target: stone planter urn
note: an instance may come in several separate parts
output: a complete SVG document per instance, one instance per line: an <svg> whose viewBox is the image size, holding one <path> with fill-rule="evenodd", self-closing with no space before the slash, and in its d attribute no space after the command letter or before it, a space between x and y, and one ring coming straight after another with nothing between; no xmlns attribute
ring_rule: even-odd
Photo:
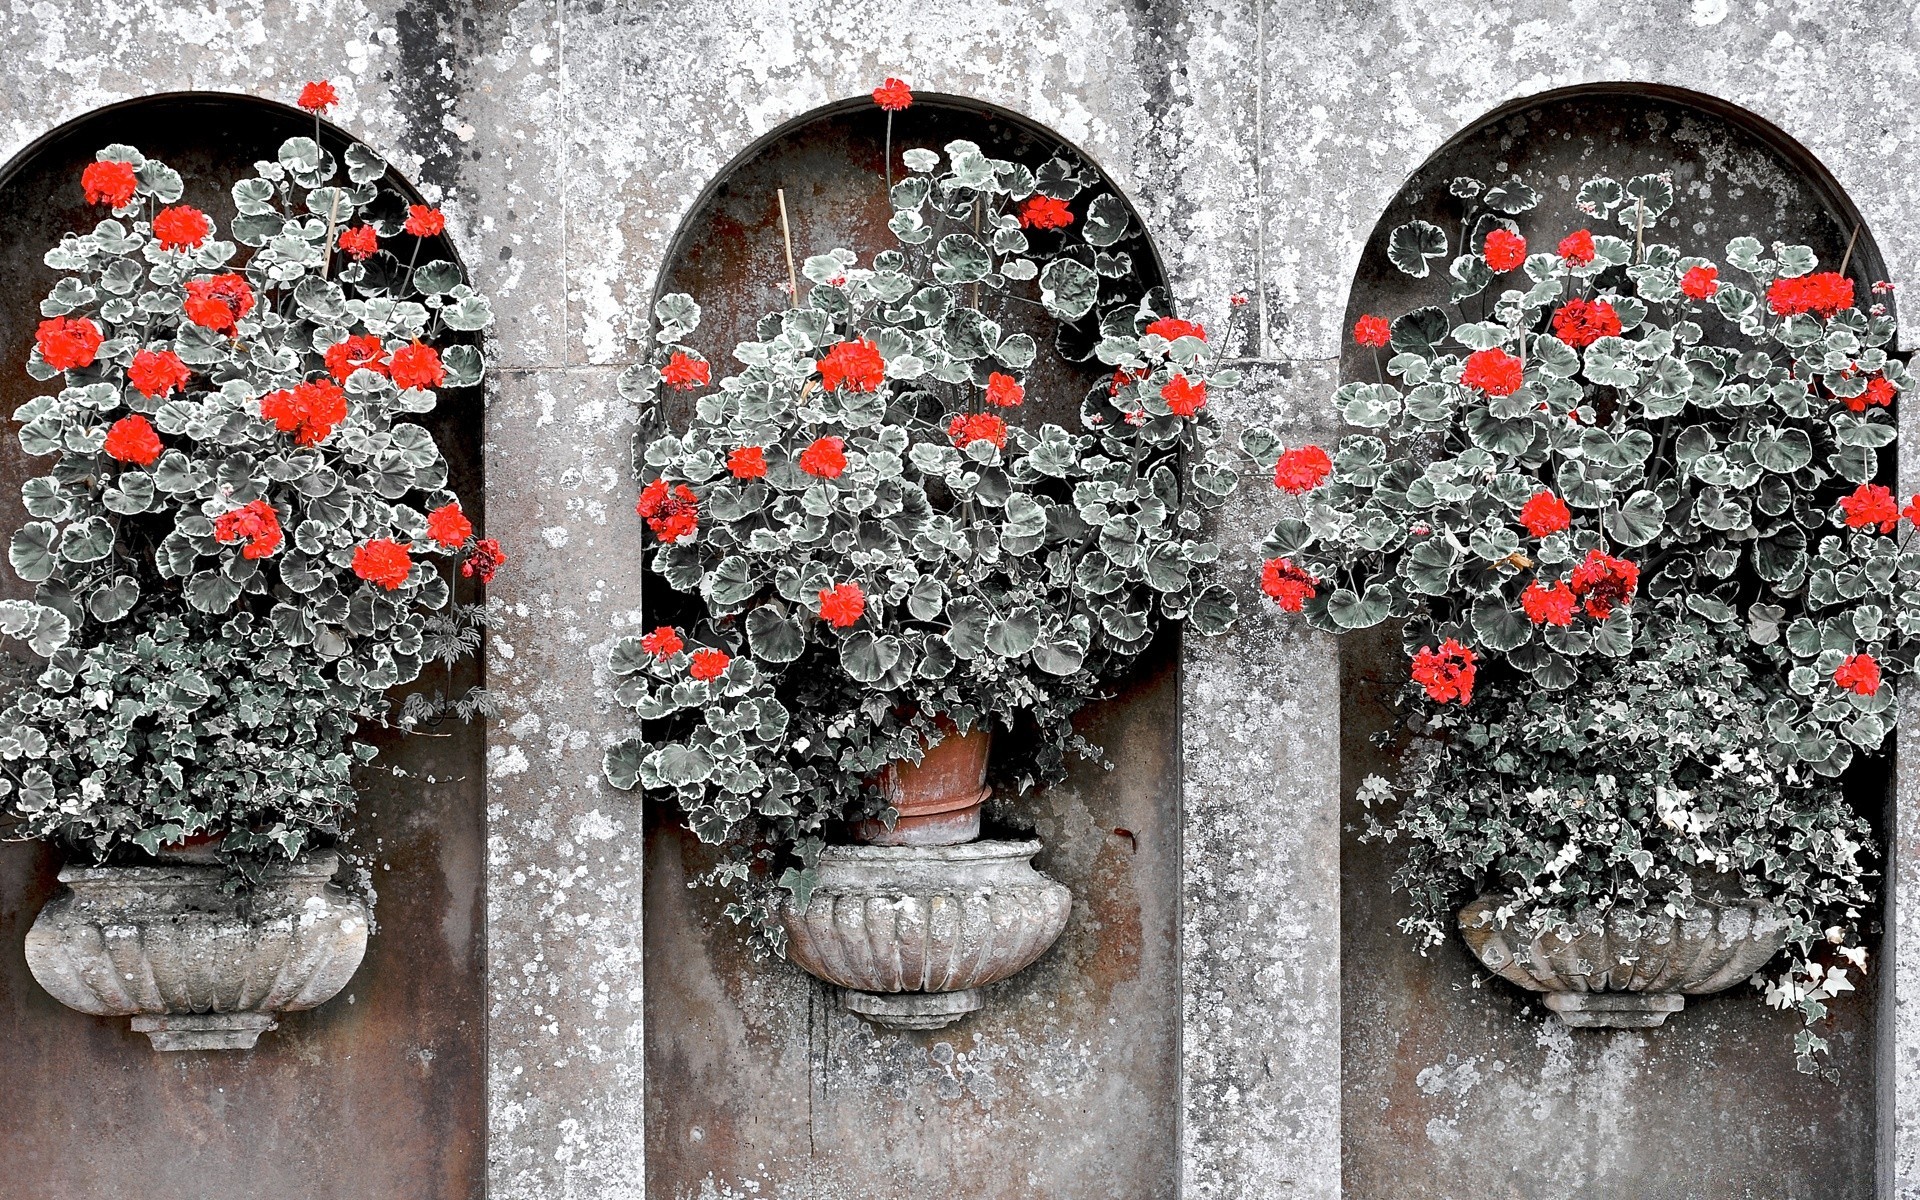
<svg viewBox="0 0 1920 1200"><path fill-rule="evenodd" d="M1788 921L1772 906L1759 900L1697 901L1679 918L1663 910L1590 912L1580 922L1531 938L1497 917L1505 897L1483 896L1461 910L1457 923L1468 946L1487 968L1521 987L1544 994L1544 1002L1568 1026L1578 1028L1654 1028L1685 1007L1685 996L1720 992L1753 976L1786 944Z"/></svg>
<svg viewBox="0 0 1920 1200"><path fill-rule="evenodd" d="M266 870L259 884L246 894L228 895L220 887L227 871L219 865L185 862L126 867L69 867L57 876L67 889L45 905L26 936L25 955L33 976L48 993L72 1009L94 1015L132 1017L132 1028L149 1036L156 1051L250 1049L262 1033L276 1028L278 1013L314 1008L336 995L353 975L365 954L369 915L363 903L329 884L339 862L334 851L320 851Z"/></svg>
<svg viewBox="0 0 1920 1200"><path fill-rule="evenodd" d="M1012 976L1038 959L1063 932L1071 906L1069 889L1036 871L1029 860L1042 848L1038 840L970 842L943 846L832 846L823 851L816 866L821 879L804 911L784 911L791 960L816 977L843 988L844 1007L885 1028L940 1029L985 1004L981 988Z"/></svg>

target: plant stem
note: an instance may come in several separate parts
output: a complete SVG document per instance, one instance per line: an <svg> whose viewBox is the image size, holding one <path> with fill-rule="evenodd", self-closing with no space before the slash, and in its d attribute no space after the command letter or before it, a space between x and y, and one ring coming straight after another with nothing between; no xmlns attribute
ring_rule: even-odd
<svg viewBox="0 0 1920 1200"><path fill-rule="evenodd" d="M883 160L888 197L890 203L891 185L891 129L893 121L893 115L890 109L886 114Z"/></svg>
<svg viewBox="0 0 1920 1200"><path fill-rule="evenodd" d="M1848 243L1838 270L1838 274L1845 275L1860 231L1860 226L1856 223L1850 235Z"/></svg>
<svg viewBox="0 0 1920 1200"><path fill-rule="evenodd" d="M789 272L790 290L790 307L798 307L797 276L787 206L783 189L777 189L777 196L785 253L786 264Z"/></svg>
<svg viewBox="0 0 1920 1200"><path fill-rule="evenodd" d="M332 190L326 238L323 247L323 261L321 277L324 281L330 273L331 255L334 247L339 193L339 186L334 186Z"/></svg>

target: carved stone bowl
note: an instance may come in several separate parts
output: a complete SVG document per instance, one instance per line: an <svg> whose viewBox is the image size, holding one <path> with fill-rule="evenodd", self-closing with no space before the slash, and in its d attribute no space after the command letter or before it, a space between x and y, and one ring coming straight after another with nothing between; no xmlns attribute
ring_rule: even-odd
<svg viewBox="0 0 1920 1200"><path fill-rule="evenodd" d="M1570 1027L1648 1028L1663 1025L1668 1015L1685 1007L1685 996L1716 993L1752 977L1784 946L1788 936L1788 921L1774 906L1758 900L1696 901L1679 917L1662 910L1613 909L1605 913L1590 912L1574 924L1530 938L1497 916L1505 896L1483 896L1461 910L1457 921L1467 945L1491 971L1526 989L1544 993L1544 1003Z"/></svg>
<svg viewBox="0 0 1920 1200"><path fill-rule="evenodd" d="M824 850L817 865L820 881L803 913L790 907L783 913L791 960L810 973L842 988L845 1007L877 1024L894 1028L927 1029L943 1027L985 1004L980 989L1013 975L1042 956L1064 929L1071 906L1069 889L1037 872L1029 861L1042 847L1040 841L978 841L949 846L835 846Z"/></svg>
<svg viewBox="0 0 1920 1200"><path fill-rule="evenodd" d="M148 1034L156 1050L247 1049L276 1025L278 1013L316 1007L337 994L357 970L368 942L368 914L364 904L329 884L338 864L337 854L324 850L267 870L258 885L245 894L224 893L222 866L181 863L152 866L67 868L57 877L67 888L43 908L26 936L25 956L36 981L60 1002L85 1014L132 1017L132 1028Z"/></svg>

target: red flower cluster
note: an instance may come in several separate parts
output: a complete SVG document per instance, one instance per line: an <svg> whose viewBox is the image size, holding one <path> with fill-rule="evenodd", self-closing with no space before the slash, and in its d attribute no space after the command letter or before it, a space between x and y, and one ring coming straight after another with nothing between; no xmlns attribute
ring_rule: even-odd
<svg viewBox="0 0 1920 1200"><path fill-rule="evenodd" d="M211 231L211 223L203 212L190 206L178 205L163 209L155 215L152 224L153 235L163 249L175 250L196 248L203 244Z"/></svg>
<svg viewBox="0 0 1920 1200"><path fill-rule="evenodd" d="M1496 227L1488 232L1483 245L1483 256L1491 270L1497 273L1505 273L1523 265L1527 255L1527 244L1525 238L1510 230Z"/></svg>
<svg viewBox="0 0 1920 1200"><path fill-rule="evenodd" d="M726 465L728 471L735 479L749 479L766 477L767 471L763 448L759 446L750 446L733 449L729 454Z"/></svg>
<svg viewBox="0 0 1920 1200"><path fill-rule="evenodd" d="M1037 194L1030 197L1020 205L1017 215L1020 227L1044 230L1051 230L1064 228L1072 224L1074 217L1064 200Z"/></svg>
<svg viewBox="0 0 1920 1200"><path fill-rule="evenodd" d="M866 606L866 597L862 589L855 583L850 582L823 589L818 593L820 617L834 628L847 628L856 623L864 613Z"/></svg>
<svg viewBox="0 0 1920 1200"><path fill-rule="evenodd" d="M1391 327L1386 318L1371 313L1359 317L1353 328L1352 337L1356 344L1375 348L1388 346L1391 336Z"/></svg>
<svg viewBox="0 0 1920 1200"><path fill-rule="evenodd" d="M127 370L128 382L149 399L162 397L177 389L184 389L192 374L173 350L156 351L141 349L136 352Z"/></svg>
<svg viewBox="0 0 1920 1200"><path fill-rule="evenodd" d="M247 543L242 552L243 559L259 559L269 557L281 547L283 536L277 512L267 500L258 499L220 515L215 521L215 539L223 545L232 545L243 541Z"/></svg>
<svg viewBox="0 0 1920 1200"><path fill-rule="evenodd" d="M1864 696L1876 695L1881 685L1881 671L1875 658L1870 653L1848 656L1835 671L1833 677L1835 684L1845 690Z"/></svg>
<svg viewBox="0 0 1920 1200"><path fill-rule="evenodd" d="M1691 299L1700 300L1710 299L1717 294L1719 287L1717 267L1710 265L1696 265L1685 272L1680 281L1680 287L1683 294Z"/></svg>
<svg viewBox="0 0 1920 1200"><path fill-rule="evenodd" d="M1413 681L1421 685L1430 699L1437 703L1456 702L1463 706L1470 702L1476 672L1474 652L1456 640L1449 638L1444 640L1438 649L1423 648L1414 655L1411 672Z"/></svg>
<svg viewBox="0 0 1920 1200"><path fill-rule="evenodd" d="M1481 391L1491 397L1504 397L1518 390L1523 385L1523 365L1520 359L1498 348L1488 348L1470 354L1465 361L1460 379L1463 386Z"/></svg>
<svg viewBox="0 0 1920 1200"><path fill-rule="evenodd" d="M1900 515L1898 503L1888 488L1880 485L1862 484L1851 494L1840 499L1839 506L1843 510L1845 523L1849 528L1863 529L1877 526L1880 533L1890 533L1897 526Z"/></svg>
<svg viewBox="0 0 1920 1200"><path fill-rule="evenodd" d="M440 387L445 383L445 370L439 354L433 347L416 341L393 352L390 368L391 376L396 386L404 390Z"/></svg>
<svg viewBox="0 0 1920 1200"><path fill-rule="evenodd" d="M1583 601L1586 612L1595 619L1606 619L1616 606L1629 606L1637 589L1639 570L1636 565L1624 559L1606 554L1596 548L1589 551L1584 561L1575 567L1570 580L1572 594Z"/></svg>
<svg viewBox="0 0 1920 1200"><path fill-rule="evenodd" d="M119 161L97 161L86 166L80 177L86 201L90 203L107 203L116 208L126 205L134 196L138 183L135 169L130 163Z"/></svg>
<svg viewBox="0 0 1920 1200"><path fill-rule="evenodd" d="M684 650L684 642L675 627L667 626L660 626L640 639L641 648L657 660L663 661Z"/></svg>
<svg viewBox="0 0 1920 1200"><path fill-rule="evenodd" d="M831 479L838 478L846 467L847 461L844 451L844 440L836 436L817 438L800 455L798 465L804 473L820 478Z"/></svg>
<svg viewBox="0 0 1920 1200"><path fill-rule="evenodd" d="M884 381L885 363L877 348L869 339L861 338L835 344L818 363L823 388L830 391L874 392Z"/></svg>
<svg viewBox="0 0 1920 1200"><path fill-rule="evenodd" d="M888 76L881 86L873 90L872 98L879 107L889 112L901 111L909 107L913 99L909 86L902 80Z"/></svg>
<svg viewBox="0 0 1920 1200"><path fill-rule="evenodd" d="M389 539L372 539L357 548L352 561L352 570L358 578L375 584L389 591L396 590L405 584L413 565L409 552L411 544L395 542Z"/></svg>
<svg viewBox="0 0 1920 1200"><path fill-rule="evenodd" d="M1282 611L1294 613L1301 612L1306 601L1315 597L1318 579L1286 558L1267 559L1263 565L1261 584L1262 591L1274 600Z"/></svg>
<svg viewBox="0 0 1920 1200"><path fill-rule="evenodd" d="M677 390L685 391L708 385L710 381L710 365L706 360L675 350L662 370L662 379L669 386Z"/></svg>
<svg viewBox="0 0 1920 1200"><path fill-rule="evenodd" d="M485 538L478 541L461 567L461 574L465 577L477 577L482 585L490 584L497 570L507 561L497 539Z"/></svg>
<svg viewBox="0 0 1920 1200"><path fill-rule="evenodd" d="M298 107L318 115L339 102L338 94L330 81L310 81L304 85L296 102Z"/></svg>
<svg viewBox="0 0 1920 1200"><path fill-rule="evenodd" d="M1855 291L1853 281L1837 272L1819 272L1808 275L1775 280L1767 291L1768 306L1774 314L1784 316L1808 314L1829 318L1854 305Z"/></svg>
<svg viewBox="0 0 1920 1200"><path fill-rule="evenodd" d="M336 382L343 384L356 370L365 369L384 376L389 374L384 345L379 337L369 334L351 336L329 347L323 354L325 365Z"/></svg>
<svg viewBox="0 0 1920 1200"><path fill-rule="evenodd" d="M1565 581L1557 581L1550 586L1544 586L1536 579L1525 588L1521 597L1522 607L1529 619L1536 625L1543 624L1565 627L1572 623L1577 598Z"/></svg>
<svg viewBox="0 0 1920 1200"><path fill-rule="evenodd" d="M233 332L238 321L251 313L255 302L253 291L243 276L236 273L224 273L207 278L189 280L186 285L185 313L193 323L216 332Z"/></svg>
<svg viewBox="0 0 1920 1200"><path fill-rule="evenodd" d="M1169 316L1156 319L1145 328L1144 333L1160 337L1170 342L1175 341L1184 336L1192 336L1203 342L1207 340L1204 328L1197 323Z"/></svg>
<svg viewBox="0 0 1920 1200"><path fill-rule="evenodd" d="M134 414L118 419L109 429L103 445L104 452L117 461L130 462L142 466L149 466L158 459L164 448L155 430L145 416Z"/></svg>
<svg viewBox="0 0 1920 1200"><path fill-rule="evenodd" d="M1552 319L1552 328L1556 337L1576 349L1584 349L1603 337L1616 336L1621 333L1622 323L1612 305L1605 300L1591 301L1575 298L1556 311Z"/></svg>
<svg viewBox="0 0 1920 1200"><path fill-rule="evenodd" d="M338 424L346 419L348 408L346 393L333 381L321 379L305 382L290 390L284 389L269 393L260 399L260 413L262 418L273 422L281 433L295 434L297 445L314 446L323 443Z"/></svg>
<svg viewBox="0 0 1920 1200"><path fill-rule="evenodd" d="M984 400L986 404L995 407L1015 407L1021 405L1025 395L1023 386L1011 376L998 372L991 372L985 390Z"/></svg>
<svg viewBox="0 0 1920 1200"><path fill-rule="evenodd" d="M1276 463L1274 482L1277 488L1292 495L1299 495L1316 489L1332 471L1332 464L1326 452L1316 444L1281 453Z"/></svg>
<svg viewBox="0 0 1920 1200"><path fill-rule="evenodd" d="M444 231L446 222L444 215L439 209L425 205L409 205L408 214L403 226L404 232L420 237L436 236Z"/></svg>
<svg viewBox="0 0 1920 1200"><path fill-rule="evenodd" d="M1534 537L1541 538L1569 529L1571 515L1569 507L1551 491L1543 490L1533 495L1522 507L1518 516L1519 523Z"/></svg>
<svg viewBox="0 0 1920 1200"><path fill-rule="evenodd" d="M1855 413L1864 413L1869 406L1890 407L1897 394L1898 389L1882 375L1876 374L1867 381L1865 392L1856 396L1840 398L1845 407Z"/></svg>
<svg viewBox="0 0 1920 1200"><path fill-rule="evenodd" d="M371 226L365 223L343 230L338 237L338 247L346 254L357 261L363 261L371 257L379 248L378 232Z"/></svg>
<svg viewBox="0 0 1920 1200"><path fill-rule="evenodd" d="M430 540L449 550L456 550L464 546L474 532L471 522L464 514L459 504L455 501L439 507L429 512L427 520L427 535Z"/></svg>
<svg viewBox="0 0 1920 1200"><path fill-rule="evenodd" d="M41 320L36 329L36 346L48 366L60 371L84 368L92 364L103 339L100 329L90 319L62 316Z"/></svg>
<svg viewBox="0 0 1920 1200"><path fill-rule="evenodd" d="M727 669L731 661L730 657L723 651L711 648L701 648L692 654L689 666L689 677L701 681L709 681L719 678Z"/></svg>
<svg viewBox="0 0 1920 1200"><path fill-rule="evenodd" d="M1005 421L996 414L956 414L948 424L948 433L955 446L964 448L976 441L986 441L998 448L1004 448L1007 437L1007 427Z"/></svg>
<svg viewBox="0 0 1920 1200"><path fill-rule="evenodd" d="M1583 266L1591 263L1596 258L1596 250L1593 237L1588 230L1579 230L1568 235L1557 245L1557 255L1570 266Z"/></svg>
<svg viewBox="0 0 1920 1200"><path fill-rule="evenodd" d="M698 497L684 484L669 486L664 479L656 478L644 488L635 508L662 542L671 543L691 534L698 528Z"/></svg>
<svg viewBox="0 0 1920 1200"><path fill-rule="evenodd" d="M1187 418L1193 417L1206 405L1207 387L1206 382L1192 383L1182 374L1177 374L1161 388L1161 396L1175 415Z"/></svg>

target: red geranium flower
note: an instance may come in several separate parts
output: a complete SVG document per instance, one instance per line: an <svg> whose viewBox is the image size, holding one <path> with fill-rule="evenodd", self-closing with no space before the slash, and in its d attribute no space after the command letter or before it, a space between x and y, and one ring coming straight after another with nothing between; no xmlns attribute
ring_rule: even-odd
<svg viewBox="0 0 1920 1200"><path fill-rule="evenodd" d="M1011 376L998 372L994 372L990 374L986 387L984 399L988 405L996 407L1013 407L1021 405L1024 398L1024 390L1021 384Z"/></svg>
<svg viewBox="0 0 1920 1200"><path fill-rule="evenodd" d="M133 197L137 188L137 177L135 169L131 164L123 161L97 161L87 165L82 173L81 180L86 201L90 203L106 203L117 208L127 205Z"/></svg>
<svg viewBox="0 0 1920 1200"><path fill-rule="evenodd" d="M1799 277L1777 279L1768 289L1767 297L1770 310L1777 315L1786 316L1811 313L1822 318L1829 318L1854 304L1855 288L1852 280L1836 272L1821 272Z"/></svg>
<svg viewBox="0 0 1920 1200"><path fill-rule="evenodd" d="M83 368L91 365L103 340L100 329L89 319L63 316L41 320L36 329L36 346L48 366L60 371Z"/></svg>
<svg viewBox="0 0 1920 1200"><path fill-rule="evenodd" d="M459 504L455 501L439 507L430 512L427 519L427 534L429 539L448 550L456 550L465 545L474 532L471 522L464 514Z"/></svg>
<svg viewBox="0 0 1920 1200"><path fill-rule="evenodd" d="M445 383L445 370L437 350L417 340L393 352L390 366L391 376L396 386L402 389L414 389L440 387Z"/></svg>
<svg viewBox="0 0 1920 1200"><path fill-rule="evenodd" d="M1529 619L1536 625L1543 624L1565 627L1572 623L1576 601L1574 594L1565 581L1558 581L1549 586L1544 586L1537 579L1528 585L1521 595L1522 607Z"/></svg>
<svg viewBox="0 0 1920 1200"><path fill-rule="evenodd" d="M334 382L322 379L305 382L290 390L279 390L263 396L260 403L260 413L263 418L274 422L280 432L295 434L297 444L304 446L320 445L330 435L336 425L345 420L348 409L346 393Z"/></svg>
<svg viewBox="0 0 1920 1200"><path fill-rule="evenodd" d="M350 336L328 348L323 356L327 368L335 381L344 384L355 370L366 369L384 376L391 370L385 360L386 354L382 340L375 335L363 334Z"/></svg>
<svg viewBox="0 0 1920 1200"><path fill-rule="evenodd" d="M830 391L845 390L859 392L873 392L881 386L884 380L885 362L874 343L864 338L837 343L818 363L823 388Z"/></svg>
<svg viewBox="0 0 1920 1200"><path fill-rule="evenodd" d="M1582 599L1587 613L1595 619L1607 619L1616 604L1623 607L1630 605L1637 587L1639 571L1636 565L1624 559L1608 555L1596 548L1589 551L1584 561L1576 566L1571 576L1571 589L1575 596Z"/></svg>
<svg viewBox="0 0 1920 1200"><path fill-rule="evenodd" d="M1483 245L1483 256L1490 269L1496 273L1505 273L1523 265L1527 255L1527 244L1524 237L1508 229L1496 227L1488 232Z"/></svg>
<svg viewBox="0 0 1920 1200"><path fill-rule="evenodd" d="M1518 520L1533 537L1542 538L1569 528L1571 515L1568 506L1551 491L1542 490L1531 497L1520 509Z"/></svg>
<svg viewBox="0 0 1920 1200"><path fill-rule="evenodd" d="M1881 685L1881 671L1875 658L1870 654L1863 653L1847 657L1835 671L1833 677L1835 684L1843 689L1864 696L1876 695Z"/></svg>
<svg viewBox="0 0 1920 1200"><path fill-rule="evenodd" d="M1449 637L1437 649L1423 648L1414 655L1411 672L1413 681L1421 685L1430 699L1437 703L1456 702L1463 706L1469 703L1476 672L1474 651Z"/></svg>
<svg viewBox="0 0 1920 1200"><path fill-rule="evenodd" d="M692 654L689 666L689 674L692 679L703 681L710 681L718 678L725 672L731 661L730 656L721 650L710 648L701 648Z"/></svg>
<svg viewBox="0 0 1920 1200"><path fill-rule="evenodd" d="M318 114L335 105L339 102L338 94L330 81L312 81L306 83L302 89L297 100L297 106L307 111Z"/></svg>
<svg viewBox="0 0 1920 1200"><path fill-rule="evenodd" d="M1840 398L1842 403L1851 411L1857 413L1864 413L1869 406L1890 407L1897 394L1897 388L1880 374L1876 374L1867 381L1865 391L1860 395Z"/></svg>
<svg viewBox="0 0 1920 1200"><path fill-rule="evenodd" d="M635 508L662 542L671 543L694 532L698 524L698 497L684 484L669 486L664 479L656 478L645 486Z"/></svg>
<svg viewBox="0 0 1920 1200"><path fill-rule="evenodd" d="M1910 498L1907 506L1902 511L1901 515L1911 524L1920 526L1920 493Z"/></svg>
<svg viewBox="0 0 1920 1200"><path fill-rule="evenodd" d="M1584 349L1603 337L1620 335L1622 324L1612 305L1605 300L1589 302L1576 297L1556 311L1552 319L1552 331L1561 340L1576 349Z"/></svg>
<svg viewBox="0 0 1920 1200"><path fill-rule="evenodd" d="M1177 374L1161 388L1161 396L1175 415L1189 418L1195 416L1206 405L1207 387L1206 382L1192 383L1182 374Z"/></svg>
<svg viewBox="0 0 1920 1200"><path fill-rule="evenodd" d="M1465 361L1460 379L1463 386L1481 391L1491 397L1504 397L1518 390L1523 385L1523 365L1520 359L1498 348L1488 348L1470 354Z"/></svg>
<svg viewBox="0 0 1920 1200"><path fill-rule="evenodd" d="M196 248L203 244L211 231L211 223L203 212L190 206L178 205L163 209L155 215L152 224L153 235L163 249L175 250Z"/></svg>
<svg viewBox="0 0 1920 1200"><path fill-rule="evenodd" d="M1036 194L1024 201L1017 210L1020 227L1044 230L1050 230L1064 228L1072 224L1074 218L1065 201L1052 197Z"/></svg>
<svg viewBox="0 0 1920 1200"><path fill-rule="evenodd" d="M445 216L438 208L425 205L410 205L403 227L405 232L420 237L428 237L437 235L443 232L445 227Z"/></svg>
<svg viewBox="0 0 1920 1200"><path fill-rule="evenodd" d="M398 590L406 581L413 566L409 552L411 544L395 542L389 539L372 539L357 548L352 561L352 570L356 576L390 591Z"/></svg>
<svg viewBox="0 0 1920 1200"><path fill-rule="evenodd" d="M1261 584L1262 591L1276 601L1282 611L1300 613L1305 602L1315 596L1318 579L1286 558L1267 559L1263 566Z"/></svg>
<svg viewBox="0 0 1920 1200"><path fill-rule="evenodd" d="M1007 427L1003 419L996 415L984 414L954 415L948 426L949 436L957 447L964 448L976 441L986 441L1001 449L1005 447L1007 435Z"/></svg>
<svg viewBox="0 0 1920 1200"><path fill-rule="evenodd" d="M496 572L507 561L498 541L492 538L484 538L477 542L461 566L461 574L466 577L477 577L482 585L490 584Z"/></svg>
<svg viewBox="0 0 1920 1200"><path fill-rule="evenodd" d="M216 332L235 331L237 321L251 313L255 302L253 291L244 277L236 273L224 273L207 278L189 280L186 285L185 313L193 323Z"/></svg>
<svg viewBox="0 0 1920 1200"><path fill-rule="evenodd" d="M1203 341L1207 340L1204 329L1200 324L1169 316L1159 318L1149 324L1144 330L1145 334L1158 336L1170 342L1174 341L1183 336L1191 336Z"/></svg>
<svg viewBox="0 0 1920 1200"><path fill-rule="evenodd" d="M759 446L749 446L734 449L729 454L726 465L729 472L736 479L764 478L767 472L763 448Z"/></svg>
<svg viewBox="0 0 1920 1200"><path fill-rule="evenodd" d="M1383 347L1389 344L1391 336L1391 327L1387 319L1378 315L1366 314L1357 319L1352 332L1353 340L1359 345L1371 347Z"/></svg>
<svg viewBox="0 0 1920 1200"><path fill-rule="evenodd" d="M840 477L848 462L844 453L844 440L836 436L817 438L800 455L798 465L803 472L821 478L831 479Z"/></svg>
<svg viewBox="0 0 1920 1200"><path fill-rule="evenodd" d="M909 86L901 80L888 76L881 86L873 90L872 97L877 105L888 112L900 111L909 107L913 99Z"/></svg>
<svg viewBox="0 0 1920 1200"><path fill-rule="evenodd" d="M1900 515L1897 502L1889 489L1880 485L1862 484L1851 494L1840 499L1839 506L1843 510L1845 523L1849 528L1862 529L1877 526L1880 533L1889 533L1896 527Z"/></svg>
<svg viewBox="0 0 1920 1200"><path fill-rule="evenodd" d="M115 460L149 467L160 456L163 446L156 432L145 416L134 414L118 419L109 429L103 445L104 451Z"/></svg>
<svg viewBox="0 0 1920 1200"><path fill-rule="evenodd" d="M1684 273L1680 282L1680 287L1683 294L1691 299L1700 300L1710 299L1717 294L1719 287L1717 267L1710 265L1696 265Z"/></svg>
<svg viewBox="0 0 1920 1200"><path fill-rule="evenodd" d="M662 380L676 390L689 390L708 385L710 381L710 365L706 360L678 351L674 351L662 371Z"/></svg>
<svg viewBox="0 0 1920 1200"><path fill-rule="evenodd" d="M684 647L684 643L676 628L664 625L655 628L652 632L643 636L640 640L641 648L656 659L663 661L680 652Z"/></svg>
<svg viewBox="0 0 1920 1200"><path fill-rule="evenodd" d="M849 582L824 589L818 593L820 617L834 628L847 628L856 623L864 613L866 606L866 597L862 589L855 583Z"/></svg>
<svg viewBox="0 0 1920 1200"><path fill-rule="evenodd" d="M1571 266L1581 266L1591 263L1596 258L1596 250L1593 237L1588 230L1580 230L1570 234L1557 245L1557 253L1562 260Z"/></svg>
<svg viewBox="0 0 1920 1200"><path fill-rule="evenodd" d="M242 557L246 559L268 558L280 548L283 538L277 512L269 502L258 499L220 515L215 521L215 538L220 543L228 546L245 540Z"/></svg>
<svg viewBox="0 0 1920 1200"><path fill-rule="evenodd" d="M156 351L141 349L135 353L127 372L129 382L143 395L150 399L162 397L177 389L184 389L191 376L190 370L173 350Z"/></svg>
<svg viewBox="0 0 1920 1200"><path fill-rule="evenodd" d="M1276 487L1290 494L1299 495L1317 488L1332 471L1332 464L1326 452L1316 444L1281 453L1276 463L1274 482Z"/></svg>
<svg viewBox="0 0 1920 1200"><path fill-rule="evenodd" d="M357 261L363 261L371 257L379 248L378 232L370 225L365 223L343 230L338 237L338 246L345 253Z"/></svg>

